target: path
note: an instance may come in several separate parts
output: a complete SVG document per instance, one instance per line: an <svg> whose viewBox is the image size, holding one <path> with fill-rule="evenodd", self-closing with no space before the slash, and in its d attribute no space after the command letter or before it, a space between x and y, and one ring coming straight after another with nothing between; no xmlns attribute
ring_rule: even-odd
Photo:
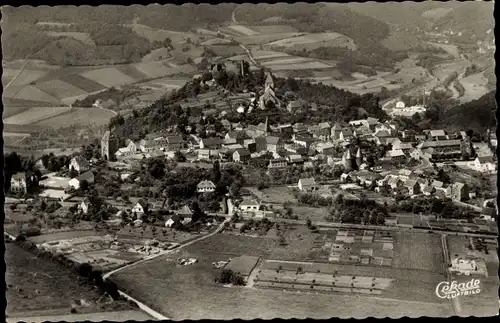
<svg viewBox="0 0 500 323"><path fill-rule="evenodd" d="M27 65L29 61L28 61L26 56L26 61L22 67L13 79L5 86L3 91L5 92L5 91L20 75L23 71Z"/></svg>
<svg viewBox="0 0 500 323"><path fill-rule="evenodd" d="M238 24L238 23L235 18L235 13L237 9L237 6L232 12L232 20L234 24Z"/></svg>
<svg viewBox="0 0 500 323"><path fill-rule="evenodd" d="M447 244L446 234L442 234L441 237L442 246L444 259L445 261L445 268L449 284L450 283L452 282L452 277L450 271L448 270L449 266L449 253L448 249ZM461 312L461 308L458 297L456 298L452 298L450 301L453 308L454 313L458 316Z"/></svg>
<svg viewBox="0 0 500 323"><path fill-rule="evenodd" d="M222 222L216 230L204 236L200 237L196 239L180 245L176 248L147 257L142 260L133 263L119 268L107 273L103 275L103 279L107 279L113 274L136 265L156 258L165 255L175 252L180 249L210 237L220 232L224 227L225 223L231 219L227 219ZM129 295L119 290L120 295L129 300L133 301L138 304L139 308L156 319L161 320L168 320L170 319L157 312L152 309L143 303L135 299Z"/></svg>

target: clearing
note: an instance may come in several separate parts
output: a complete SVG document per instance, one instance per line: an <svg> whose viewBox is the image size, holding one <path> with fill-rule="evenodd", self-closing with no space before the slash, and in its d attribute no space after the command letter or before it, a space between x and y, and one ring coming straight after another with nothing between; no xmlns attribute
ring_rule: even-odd
<svg viewBox="0 0 500 323"><path fill-rule="evenodd" d="M89 33L81 32L58 32L51 31L47 32L47 35L53 37L67 37L75 39L83 43L91 46L95 46L95 43L91 37Z"/></svg>

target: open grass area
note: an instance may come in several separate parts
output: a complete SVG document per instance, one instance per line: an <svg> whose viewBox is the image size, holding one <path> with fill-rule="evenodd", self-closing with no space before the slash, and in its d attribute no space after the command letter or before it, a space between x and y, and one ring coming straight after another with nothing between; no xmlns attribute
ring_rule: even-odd
<svg viewBox="0 0 500 323"><path fill-rule="evenodd" d="M7 323L22 322L32 322L36 323L49 322L79 322L88 321L92 322L111 321L117 322L136 321L144 321L151 320L151 318L143 312L139 310L128 310L126 311L102 312L79 314L53 315L42 313L38 314L35 316L18 316L19 314L15 313L7 319Z"/></svg>
<svg viewBox="0 0 500 323"><path fill-rule="evenodd" d="M86 230L84 231L75 231L59 232L32 237L29 238L29 240L37 244L59 240L73 239L76 238L96 236L101 236L105 234L103 233L91 230Z"/></svg>
<svg viewBox="0 0 500 323"><path fill-rule="evenodd" d="M281 46L298 50L301 49L312 50L318 48L318 47L331 46L347 47L352 49L356 49L356 46L351 38L348 37L339 33L331 32L323 33L308 34L301 36L294 37L280 40L269 43L270 46Z"/></svg>
<svg viewBox="0 0 500 323"><path fill-rule="evenodd" d="M301 63L289 64L268 64L265 66L273 71L299 70L303 70L326 69L330 69L334 68L330 65L317 61L312 61L310 62Z"/></svg>
<svg viewBox="0 0 500 323"><path fill-rule="evenodd" d="M54 37L67 37L75 39L83 43L91 46L95 46L95 44L89 33L81 32L60 32L50 31L46 33L48 34L47 35Z"/></svg>
<svg viewBox="0 0 500 323"><path fill-rule="evenodd" d="M444 273L445 271L442 247L440 237L439 235L420 233L397 232L395 235L394 261L393 266L397 268L419 269L429 271L436 273Z"/></svg>
<svg viewBox="0 0 500 323"><path fill-rule="evenodd" d="M290 38L297 37L303 35L303 33L291 32L272 32L268 33L260 34L248 36L242 36L236 37L237 41L245 45L251 45L264 44Z"/></svg>
<svg viewBox="0 0 500 323"><path fill-rule="evenodd" d="M478 99L485 94L489 92L488 85L488 79L484 76L484 72L474 74L464 78L458 81L464 87L465 91L464 95L459 100L463 103Z"/></svg>

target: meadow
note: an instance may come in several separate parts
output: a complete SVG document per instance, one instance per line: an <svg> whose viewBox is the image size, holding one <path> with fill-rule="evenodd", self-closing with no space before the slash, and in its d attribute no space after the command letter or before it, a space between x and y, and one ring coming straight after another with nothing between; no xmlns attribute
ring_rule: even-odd
<svg viewBox="0 0 500 323"><path fill-rule="evenodd" d="M95 43L91 37L89 33L81 32L57 32L51 31L46 33L48 34L46 35L53 37L69 37L77 40L83 43L88 45L95 46Z"/></svg>
<svg viewBox="0 0 500 323"><path fill-rule="evenodd" d="M353 49L357 49L352 39L344 35L338 33L332 32L324 33L308 34L301 36L294 37L280 40L272 42L267 45L274 46L285 47L296 50L303 50L301 49L312 50L321 47L328 46L332 46L347 47Z"/></svg>
<svg viewBox="0 0 500 323"><path fill-rule="evenodd" d="M28 125L49 118L51 118L71 110L71 108L67 107L40 107L38 108L30 108L26 110L20 110L21 112L16 114L12 114L10 117L4 118L3 122L7 124Z"/></svg>
<svg viewBox="0 0 500 323"><path fill-rule="evenodd" d="M444 266L445 262L443 258L443 254L440 237L439 235L420 233L397 232L395 235L394 261L393 266L397 268L416 269L428 271L435 273L444 273L445 269Z"/></svg>
<svg viewBox="0 0 500 323"><path fill-rule="evenodd" d="M115 114L109 111L97 108L73 108L65 113L59 114L52 117L48 117L41 121L31 123L37 126L56 128L62 127L62 126L66 127L74 125L77 126L95 125L99 126L106 125L110 122L109 121Z"/></svg>

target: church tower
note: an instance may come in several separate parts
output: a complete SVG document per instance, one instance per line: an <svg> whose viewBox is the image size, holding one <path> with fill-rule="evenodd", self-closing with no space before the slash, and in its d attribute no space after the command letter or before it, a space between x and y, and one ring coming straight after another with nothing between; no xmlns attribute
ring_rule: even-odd
<svg viewBox="0 0 500 323"><path fill-rule="evenodd" d="M266 77L265 84L264 83L265 90L270 89L274 89L274 80L271 73L269 72Z"/></svg>
<svg viewBox="0 0 500 323"><path fill-rule="evenodd" d="M353 159L351 154L350 149L347 149L345 156L344 166L345 166L346 171L349 171L353 170Z"/></svg>
<svg viewBox="0 0 500 323"><path fill-rule="evenodd" d="M356 154L356 163L358 170L359 168L363 162L363 157L361 151L361 150L359 147Z"/></svg>

